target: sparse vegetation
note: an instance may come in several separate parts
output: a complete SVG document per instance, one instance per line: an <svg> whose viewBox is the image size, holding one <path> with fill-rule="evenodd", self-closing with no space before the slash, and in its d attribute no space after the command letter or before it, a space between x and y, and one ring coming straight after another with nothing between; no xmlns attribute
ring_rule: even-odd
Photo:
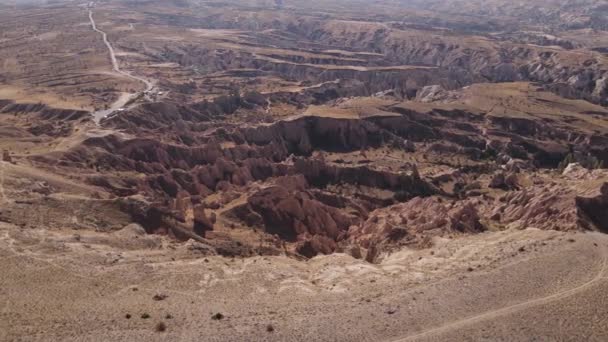
<svg viewBox="0 0 608 342"><path fill-rule="evenodd" d="M155 327L155 330L158 332L165 332L167 330L167 326L166 323L162 322L157 323Z"/></svg>
<svg viewBox="0 0 608 342"><path fill-rule="evenodd" d="M157 301L161 301L166 299L167 297L168 299L168 295L161 293L160 294L156 294L153 296L153 300Z"/></svg>
<svg viewBox="0 0 608 342"><path fill-rule="evenodd" d="M598 169L602 169L604 167L604 163L596 157L591 155L584 155L580 153L570 153L558 164L558 170L562 171L566 169L567 166L573 163L577 163L581 165L581 166L590 170Z"/></svg>

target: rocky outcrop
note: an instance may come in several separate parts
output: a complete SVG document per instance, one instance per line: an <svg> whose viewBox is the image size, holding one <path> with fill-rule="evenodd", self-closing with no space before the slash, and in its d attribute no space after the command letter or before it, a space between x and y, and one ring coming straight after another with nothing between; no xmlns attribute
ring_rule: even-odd
<svg viewBox="0 0 608 342"><path fill-rule="evenodd" d="M251 109L265 105L266 101L264 96L256 92L249 92L242 94L236 91L231 94L220 96L210 101L199 102L187 105L181 103L163 102L145 103L120 114L112 116L102 121L103 125L134 131L139 131L143 129L147 129L151 130L172 125L177 121L196 122L207 122L227 115L231 115L240 109Z"/></svg>
<svg viewBox="0 0 608 342"><path fill-rule="evenodd" d="M450 95L445 89L439 85L433 85L431 86L426 86L419 90L416 95L416 100L424 103L428 103L438 101L449 99Z"/></svg>
<svg viewBox="0 0 608 342"><path fill-rule="evenodd" d="M519 183L517 175L513 173L507 175L501 172L493 176L488 186L491 188L497 189L510 190L519 189Z"/></svg>
<svg viewBox="0 0 608 342"><path fill-rule="evenodd" d="M588 229L595 229L608 234L608 183L603 183L599 189L597 189L595 194L584 196L577 196L575 200L581 224Z"/></svg>
<svg viewBox="0 0 608 342"><path fill-rule="evenodd" d="M561 175L554 174L547 178L538 178L520 190L506 192L494 200L481 201L479 208L482 217L509 228L525 228L532 227L542 229L563 231L584 230L594 230L605 231L605 224L608 187L606 183L607 176L605 170L583 170L575 171L575 167L570 167L568 171Z"/></svg>
<svg viewBox="0 0 608 342"><path fill-rule="evenodd" d="M289 241L300 240L309 235L322 235L336 240L340 234L348 228L352 219L347 217L334 208L325 205L317 201L313 197L301 192L291 192L282 187L272 187L260 191L249 198L248 203L252 209L262 217L267 231Z"/></svg>
<svg viewBox="0 0 608 342"><path fill-rule="evenodd" d="M491 208L488 212L490 218L507 226L521 229L529 227L533 227L541 229L566 231L579 229L577 221L577 215L574 203L575 192L569 189L565 189L562 187L549 185L520 191L508 193L500 197L497 203L492 204Z"/></svg>
<svg viewBox="0 0 608 342"><path fill-rule="evenodd" d="M368 249L373 249L377 251L389 251L396 247L404 245L415 247L428 247L431 243L431 237L465 233L477 233L487 230L480 220L480 215L473 203L450 203L438 197L421 198L417 197L405 203L395 205L374 211L367 220L349 228L348 235L348 242Z"/></svg>
<svg viewBox="0 0 608 342"><path fill-rule="evenodd" d="M80 110L63 109L55 108L39 103L37 104L29 103L15 103L14 101L6 100L0 100L0 113L17 115L34 114L38 115L42 120L69 121L77 121L90 119L90 113L86 111Z"/></svg>
<svg viewBox="0 0 608 342"><path fill-rule="evenodd" d="M233 210L232 215L252 226L258 226L268 233L277 236L283 241L296 243L295 251L307 257L311 257L320 254L329 254L335 251L339 241L343 240L350 225L359 219L354 216L346 214L339 209L325 204L315 199L315 197L305 190L306 184L303 178L290 178L287 184L283 180L276 185L265 188L257 192L248 198L246 204Z"/></svg>

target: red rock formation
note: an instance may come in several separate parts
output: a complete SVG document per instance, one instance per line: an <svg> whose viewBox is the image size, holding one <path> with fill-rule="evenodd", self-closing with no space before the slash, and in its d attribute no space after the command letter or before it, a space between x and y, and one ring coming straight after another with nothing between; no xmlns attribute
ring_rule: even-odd
<svg viewBox="0 0 608 342"><path fill-rule="evenodd" d="M316 200L305 192L294 192L280 186L273 186L260 191L249 198L248 203L253 211L258 213L264 221L265 228L269 233L278 235L285 240L292 241L306 239L310 236L319 235L326 236L335 240L349 227L353 219L335 208L326 205Z"/></svg>
<svg viewBox="0 0 608 342"><path fill-rule="evenodd" d="M459 233L476 233L486 230L485 226L480 221L480 217L476 208L472 203L464 202L449 203L438 197L421 198L417 197L405 203L395 205L377 210L371 214L368 220L357 225L351 226L348 233L348 242L367 248L389 249L393 246L404 244L421 246L428 243L428 238L432 236Z"/></svg>

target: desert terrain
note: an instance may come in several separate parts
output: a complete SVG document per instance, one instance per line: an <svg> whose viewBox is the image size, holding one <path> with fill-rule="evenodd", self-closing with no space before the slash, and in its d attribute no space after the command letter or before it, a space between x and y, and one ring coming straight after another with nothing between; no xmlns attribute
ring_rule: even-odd
<svg viewBox="0 0 608 342"><path fill-rule="evenodd" d="M0 341L606 341L608 335L608 2L597 0L506 1L448 0L307 1L287 0L120 0L90 1L0 0Z"/></svg>

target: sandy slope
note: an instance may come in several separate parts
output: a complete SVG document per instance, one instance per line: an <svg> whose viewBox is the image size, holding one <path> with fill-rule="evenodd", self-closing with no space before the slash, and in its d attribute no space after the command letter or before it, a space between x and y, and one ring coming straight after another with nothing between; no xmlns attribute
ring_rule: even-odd
<svg viewBox="0 0 608 342"><path fill-rule="evenodd" d="M212 341L286 341L293 340L330 341L505 340L556 339L576 340L582 335L587 340L603 340L607 337L605 253L608 247L608 238L598 234L567 234L535 230L495 232L453 240L438 241L435 248L419 251L405 250L388 257L379 265L370 265L343 255L326 256L303 262L281 257L262 257L236 260L198 255L184 246L159 237L140 236L128 231L104 233L23 229L0 222L0 291L1 297L0 340L81 341L147 340ZM162 320L167 324L167 332L155 332L155 325ZM152 298L156 294L168 295L166 299L157 301ZM218 311L225 316L222 320L210 319ZM274 328L273 332L266 331L269 324ZM145 312L152 317L140 318Z"/></svg>

